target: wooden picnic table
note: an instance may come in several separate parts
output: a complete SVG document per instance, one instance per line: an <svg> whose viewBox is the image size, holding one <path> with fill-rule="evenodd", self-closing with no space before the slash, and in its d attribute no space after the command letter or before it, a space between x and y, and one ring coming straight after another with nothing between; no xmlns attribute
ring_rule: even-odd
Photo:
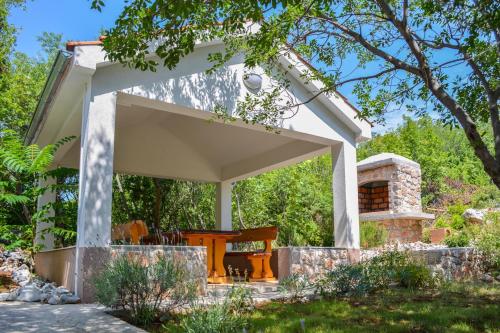
<svg viewBox="0 0 500 333"><path fill-rule="evenodd" d="M206 230L178 230L180 231L162 233L162 238L170 243L178 242L181 239L186 241L187 245L192 246L207 246L207 260L208 282L211 283L226 283L230 282L223 264L223 260L226 253L226 243L241 235L241 231L228 231ZM155 243L158 242L157 237L151 242Z"/></svg>

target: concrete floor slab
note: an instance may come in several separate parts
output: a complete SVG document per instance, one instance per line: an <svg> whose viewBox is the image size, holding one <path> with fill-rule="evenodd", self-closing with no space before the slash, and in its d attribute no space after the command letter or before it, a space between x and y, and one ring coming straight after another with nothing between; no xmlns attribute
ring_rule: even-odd
<svg viewBox="0 0 500 333"><path fill-rule="evenodd" d="M40 333L65 332L119 333L143 333L146 332L117 318L105 313L105 308L94 304L83 304L51 305L36 303L14 302L0 302L0 332L5 333L28 333L35 332Z"/></svg>

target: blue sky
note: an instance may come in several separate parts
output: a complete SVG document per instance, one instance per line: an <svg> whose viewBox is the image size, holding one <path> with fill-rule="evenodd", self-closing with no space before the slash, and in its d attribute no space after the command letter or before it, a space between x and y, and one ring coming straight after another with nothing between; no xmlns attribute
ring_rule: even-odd
<svg viewBox="0 0 500 333"><path fill-rule="evenodd" d="M24 10L20 8L15 8L10 15L9 22L14 25L19 29L16 49L32 56L36 55L40 48L36 38L45 32L63 33L63 40L95 40L98 36L102 28L107 28L111 27L118 16L123 5L123 2L119 0L110 0L106 1L106 5L101 13L90 9L91 0L35 0L33 1L28 1Z"/></svg>
<svg viewBox="0 0 500 333"><path fill-rule="evenodd" d="M9 22L18 28L18 32L16 50L27 54L31 56L36 56L41 49L36 39L44 32L51 32L63 34L63 40L96 40L103 28L108 28L112 27L115 20L123 7L124 2L121 0L108 0L102 12L95 11L90 9L91 4L91 0L36 0L32 1L28 1L24 9L18 8L13 9L9 18ZM387 125L383 127L378 125L374 129L375 132L383 132L388 129L395 127L401 120L403 116L399 113L391 113L386 116ZM345 88L340 90L346 97L353 101L349 90Z"/></svg>

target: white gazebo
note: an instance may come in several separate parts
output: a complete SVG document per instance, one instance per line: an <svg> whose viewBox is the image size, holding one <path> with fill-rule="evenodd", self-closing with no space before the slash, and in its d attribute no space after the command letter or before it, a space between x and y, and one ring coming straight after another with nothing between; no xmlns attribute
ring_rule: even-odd
<svg viewBox="0 0 500 333"><path fill-rule="evenodd" d="M295 116L282 122L278 132L266 130L265 126L248 124L238 120L229 123L218 120L211 111L221 106L230 112L235 110L237 102L251 91L244 85L245 70L242 57L236 57L214 74L209 75L205 72L210 66L207 55L223 48L222 42L199 44L191 55L184 58L174 70L160 68L155 72L133 70L107 60L100 42L68 42L67 52L59 52L29 130L26 141L44 146L67 136L77 136L76 140L62 147L55 158L54 166L79 168L79 193L77 235L74 264L63 268L69 274L75 273L74 289L81 295L84 291L80 273L91 269L92 259L102 249L110 246L110 240L113 172L215 183L217 187L216 226L222 230L231 230L231 183L271 170L331 152L333 164L333 178L335 247L359 249L358 200L356 156L356 144L371 137L370 123L359 118L356 109L340 94L322 95L300 106ZM306 101L319 92L323 86L318 82L305 82L301 74L309 69L308 64L292 53L281 58L278 70L285 72L291 83L286 94L301 102ZM48 224L40 223L37 229L37 241L46 252L54 247L51 236L39 237ZM263 70L256 69L251 71L262 78L262 90L271 89L273 80L265 75ZM41 205L55 199L55 193L47 193L39 199Z"/></svg>

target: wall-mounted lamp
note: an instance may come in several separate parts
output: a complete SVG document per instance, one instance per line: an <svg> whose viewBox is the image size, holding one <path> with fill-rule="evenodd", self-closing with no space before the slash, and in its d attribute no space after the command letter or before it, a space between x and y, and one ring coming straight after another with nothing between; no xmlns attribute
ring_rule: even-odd
<svg viewBox="0 0 500 333"><path fill-rule="evenodd" d="M262 77L258 74L254 73L245 73L243 76L243 82L246 87L253 92L256 92L260 90L262 86L262 81L263 81Z"/></svg>

